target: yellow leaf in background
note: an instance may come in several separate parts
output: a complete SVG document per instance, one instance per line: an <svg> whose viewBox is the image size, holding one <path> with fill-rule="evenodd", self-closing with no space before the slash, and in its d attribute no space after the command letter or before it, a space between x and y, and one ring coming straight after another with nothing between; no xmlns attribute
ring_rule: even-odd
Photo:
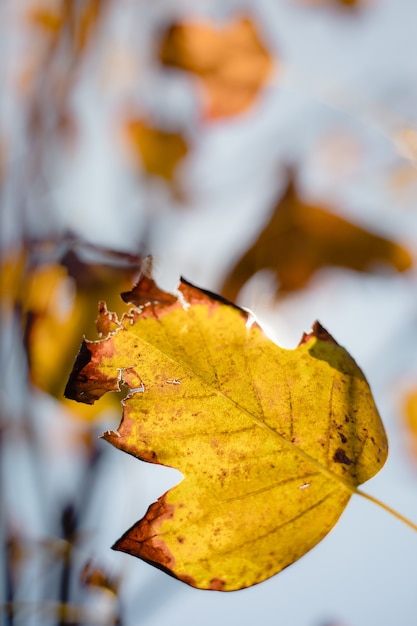
<svg viewBox="0 0 417 626"><path fill-rule="evenodd" d="M277 291L279 295L304 288L316 272L322 268L332 266L342 267L361 272L373 272L384 266L390 266L401 272L410 268L413 262L410 253L400 245L363 229L320 207L308 204L301 200L296 191L294 183L291 179L287 188L277 205L270 219L252 246L238 261L228 275L222 288L222 295L234 301L243 285L258 271L268 269L274 272L277 282Z"/></svg>
<svg viewBox="0 0 417 626"><path fill-rule="evenodd" d="M417 389L410 392L407 396L405 400L404 407L404 412L405 420L407 431L409 438L410 449L414 457L417 458Z"/></svg>
<svg viewBox="0 0 417 626"><path fill-rule="evenodd" d="M28 267L27 254L14 252L6 259L2 273L8 280L2 282L2 299L8 310L15 308L22 317L24 338L28 361L30 378L33 384L45 392L59 399L74 413L74 404L67 401L63 396L66 380L73 364L74 345L79 344L83 333L96 334L94 321L97 316L97 302L105 297L114 309L121 314L126 308L121 299L114 293L114 283L118 284L121 290L129 288L138 271L139 259L128 255L119 255L119 266L83 262L73 252L69 252L60 262L43 263ZM92 411L80 406L77 416L87 419L94 419L107 407L114 406L115 398L110 396L105 404ZM109 330L114 329L109 322Z"/></svg>
<svg viewBox="0 0 417 626"><path fill-rule="evenodd" d="M294 351L275 346L249 314L212 293L201 290L182 280L179 299L158 289L150 277L145 275L123 299L137 305L119 321L117 330L100 342L84 341L66 389L66 396L90 404L107 392L117 390L121 381L132 389L123 403L123 417L118 430L105 433L104 438L120 449L146 461L177 468L185 478L150 506L144 518L124 534L113 547L146 560L196 588L230 591L250 586L269 578L298 559L319 542L336 523L356 486L374 476L385 463L388 442L367 382L352 357L317 323Z"/></svg>
<svg viewBox="0 0 417 626"><path fill-rule="evenodd" d="M243 17L224 25L209 21L181 23L172 25L165 34L160 47L160 60L164 65L181 69L199 76L204 87L206 99L206 114L208 118L218 118L237 115L248 109L253 103L272 72L273 61L265 47L255 26L249 18Z"/></svg>
<svg viewBox="0 0 417 626"><path fill-rule="evenodd" d="M174 180L177 167L183 158L187 155L188 149L186 141L180 134L168 132L161 129L149 126L142 120L137 119L130 119L125 125L125 135L129 145L136 160L143 166L147 173L161 177L171 182Z"/></svg>
<svg viewBox="0 0 417 626"><path fill-rule="evenodd" d="M6 320L12 312L16 302L20 301L22 280L26 270L27 258L25 250L20 247L16 247L9 250L4 250L1 255L0 278L0 293L2 312Z"/></svg>

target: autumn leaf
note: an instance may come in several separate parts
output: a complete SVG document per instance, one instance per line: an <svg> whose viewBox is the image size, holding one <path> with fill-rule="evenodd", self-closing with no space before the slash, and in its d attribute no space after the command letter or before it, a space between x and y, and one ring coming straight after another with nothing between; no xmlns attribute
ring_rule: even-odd
<svg viewBox="0 0 417 626"><path fill-rule="evenodd" d="M411 268L412 259L408 251L398 244L363 229L320 207L309 204L300 199L294 184L291 179L286 190L277 205L269 221L251 247L238 261L229 273L221 290L225 297L235 300L241 288L256 272L265 269L271 270L275 274L277 282L277 293L280 295L304 288L316 272L324 267L333 266L343 267L360 272L372 272L383 266L391 266L401 272Z"/></svg>
<svg viewBox="0 0 417 626"><path fill-rule="evenodd" d="M135 159L149 174L158 176L170 182L174 181L177 168L182 159L187 155L188 149L186 141L181 134L170 132L154 127L147 125L142 119L130 119L125 123L124 132L127 142Z"/></svg>
<svg viewBox="0 0 417 626"><path fill-rule="evenodd" d="M185 478L150 506L144 518L127 531L113 548L135 555L197 588L231 591L266 580L301 557L331 531L357 486L375 475L385 462L387 451L386 436L366 380L354 361L317 322L310 334L304 335L296 350L281 349L269 339L248 312L181 279L178 298L157 288L150 276L143 276L131 292L123 297L136 305L118 323L116 329L100 342L84 341L66 388L67 397L91 404L109 391L117 391L122 383L131 389L123 404L123 416L118 431L108 431L102 436L118 448L145 461L179 469ZM98 324L106 325L109 314L104 306Z"/></svg>
<svg viewBox="0 0 417 626"><path fill-rule="evenodd" d="M202 82L205 96L205 112L207 117L212 119L233 116L243 112L252 105L272 72L273 62L261 39L253 22L248 17L242 17L223 26L211 21L177 23L171 26L164 35L160 48L159 57L162 64L184 70L198 76Z"/></svg>

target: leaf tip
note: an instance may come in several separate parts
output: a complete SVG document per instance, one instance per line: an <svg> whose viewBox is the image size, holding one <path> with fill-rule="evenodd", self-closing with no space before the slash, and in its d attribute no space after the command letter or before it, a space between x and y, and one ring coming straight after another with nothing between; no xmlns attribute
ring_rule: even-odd
<svg viewBox="0 0 417 626"><path fill-rule="evenodd" d="M320 341L324 341L338 345L336 341L320 323L317 319L312 326L312 329L310 333L304 333L299 343L299 345L306 343L313 338L319 339Z"/></svg>
<svg viewBox="0 0 417 626"><path fill-rule="evenodd" d="M209 290L197 287L191 282L182 276L181 275L179 290L182 295L188 304L205 303L211 302L217 304L221 304L232 307L243 315L245 319L248 317L248 312L230 300L219 294L213 292Z"/></svg>
<svg viewBox="0 0 417 626"><path fill-rule="evenodd" d="M121 438L121 434L116 430L107 430L98 438L103 439L111 443L113 443L115 439L116 440Z"/></svg>
<svg viewBox="0 0 417 626"><path fill-rule="evenodd" d="M159 534L160 528L163 522L172 518L174 514L174 506L166 502L166 494L160 497L157 501L150 505L144 518L139 522L133 526L125 533L113 544L112 549L130 554L139 558L164 571L169 574L174 575L172 569L175 564L175 560L168 547Z"/></svg>
<svg viewBox="0 0 417 626"><path fill-rule="evenodd" d="M96 322L96 326L99 337L107 337L121 327L117 314L108 310L106 302L100 300L98 307L98 316Z"/></svg>
<svg viewBox="0 0 417 626"><path fill-rule="evenodd" d="M147 305L153 305L158 304L168 306L177 302L176 296L170 293L164 291L158 287L152 276L152 257L147 257L143 263L140 277L131 290L126 292L121 293L121 297L124 302L132 304L137 307L143 307Z"/></svg>

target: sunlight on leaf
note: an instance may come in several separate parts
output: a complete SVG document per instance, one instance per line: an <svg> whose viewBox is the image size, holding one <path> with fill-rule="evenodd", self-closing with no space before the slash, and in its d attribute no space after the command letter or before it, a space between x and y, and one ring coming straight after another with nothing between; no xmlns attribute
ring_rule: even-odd
<svg viewBox="0 0 417 626"><path fill-rule="evenodd" d="M145 461L178 468L185 478L150 506L144 518L124 534L113 548L135 555L197 588L228 591L250 586L267 579L300 558L331 530L346 506L355 487L375 475L384 464L387 453L386 436L366 380L353 359L317 322L295 350L282 349L271 341L248 313L215 295L181 280L179 299L158 289L150 276L143 276L130 293L124 294L125 301L148 303L134 308L120 320L116 330L101 342L84 341L66 389L67 397L91 404L124 381L132 390L123 403L123 417L118 430L106 432L103 437L118 448ZM103 309L103 320L110 314Z"/></svg>
<svg viewBox="0 0 417 626"><path fill-rule="evenodd" d="M322 268L330 266L343 267L360 272L373 272L385 266L390 266L400 272L408 270L412 265L412 257L406 249L396 243L365 230L318 206L308 204L300 199L292 180L290 180L287 189L278 203L270 219L252 246L239 260L229 273L221 291L227 298L235 300L241 288L256 272L265 269L273 271L277 281L277 291L279 295L304 288L315 273Z"/></svg>
<svg viewBox="0 0 417 626"><path fill-rule="evenodd" d="M253 22L248 17L242 17L224 25L208 21L173 24L165 34L160 47L160 60L165 66L177 68L198 75L203 84L205 96L205 113L208 118L218 118L236 115L245 111L252 105L271 74L273 66L273 61L262 41L258 31Z"/></svg>

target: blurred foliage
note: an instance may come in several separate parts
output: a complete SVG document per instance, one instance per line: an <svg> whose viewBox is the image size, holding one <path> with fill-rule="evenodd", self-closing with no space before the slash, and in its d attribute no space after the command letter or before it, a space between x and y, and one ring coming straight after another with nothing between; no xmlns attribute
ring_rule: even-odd
<svg viewBox="0 0 417 626"><path fill-rule="evenodd" d="M115 252L110 255L113 265L102 262L88 262L82 259L71 249L58 260L49 262L30 259L27 250L12 249L6 257L1 273L7 278L2 284L2 299L9 316L14 309L21 320L23 337L28 360L30 378L32 383L64 404L75 416L90 420L100 415L107 407L118 406L119 398L108 395L108 400L94 410L86 410L67 401L63 396L66 380L74 359L74 348L83 334L96 335L94 320L98 313L98 302L105 299L112 308L120 314L127 309L117 293L130 287L140 268L140 258ZM32 251L38 247L32 242L28 246ZM114 285L118 286L115 293ZM41 248L46 246L44 241Z"/></svg>
<svg viewBox="0 0 417 626"><path fill-rule="evenodd" d="M102 589L116 595L120 584L120 576L114 576L108 573L101 567L100 567L89 560L85 564L80 574L80 579L82 584L88 587L94 587Z"/></svg>
<svg viewBox="0 0 417 626"><path fill-rule="evenodd" d="M83 0L79 2L72 0L56 0L52 3L40 1L28 10L28 22L36 28L42 29L49 39L52 47L55 48L60 44L67 46L69 51L73 53L74 57L81 56L85 51L92 39L108 3L108 0Z"/></svg>
<svg viewBox="0 0 417 626"><path fill-rule="evenodd" d="M276 280L276 294L279 295L305 288L315 273L322 268L334 266L343 267L362 272L375 272L388 266L402 272L409 270L413 263L410 253L401 245L372 233L349 222L321 207L306 203L299 196L292 176L269 221L253 244L236 263L225 280L222 293L231 300L235 300L240 290L247 281L260 270L267 269L272 271Z"/></svg>
<svg viewBox="0 0 417 626"><path fill-rule="evenodd" d="M173 24L163 36L159 52L161 63L168 67L177 68L198 76L203 86L203 108L206 116L211 119L233 116L245 111L253 104L270 76L274 63L263 43L257 29L252 20L246 17L241 17L225 24L217 24L213 22L188 22Z"/></svg>

